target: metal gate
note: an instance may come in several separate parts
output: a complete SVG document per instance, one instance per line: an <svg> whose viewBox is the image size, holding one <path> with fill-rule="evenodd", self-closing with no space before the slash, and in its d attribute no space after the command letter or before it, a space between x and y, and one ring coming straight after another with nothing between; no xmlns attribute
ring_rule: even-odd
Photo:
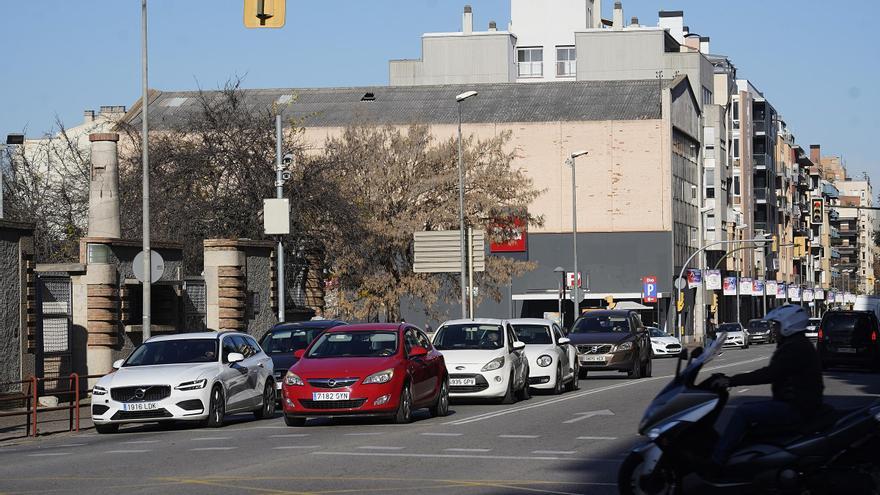
<svg viewBox="0 0 880 495"><path fill-rule="evenodd" d="M70 276L66 274L40 273L37 277L37 326L35 352L35 374L39 377L53 378L71 373L72 369L71 335L72 319L72 290Z"/></svg>
<svg viewBox="0 0 880 495"><path fill-rule="evenodd" d="M183 290L184 308L184 316L183 327L185 331L189 331L202 330L206 329L206 286L203 277L187 277L184 282Z"/></svg>

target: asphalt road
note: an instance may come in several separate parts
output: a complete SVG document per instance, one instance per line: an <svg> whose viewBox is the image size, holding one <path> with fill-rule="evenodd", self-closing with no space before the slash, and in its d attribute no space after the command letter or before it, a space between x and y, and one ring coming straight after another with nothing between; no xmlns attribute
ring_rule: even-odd
<svg viewBox="0 0 880 495"><path fill-rule="evenodd" d="M250 415L232 417L226 427L207 429L148 425L124 427L117 435L99 435L92 431L0 444L0 494L41 493L147 494L267 493L271 494L386 493L503 494L526 493L567 494L616 494L616 469L630 448L641 441L635 429L647 404L674 373L675 359L662 359L654 362L654 377L631 381L625 374L593 374L581 383L581 390L560 395L536 395L532 399L509 406L480 403L453 403L451 416L432 419L422 410L411 425L394 425L373 420L310 420L306 427L286 428L281 417L256 422ZM840 407L854 407L880 395L880 375L854 372L833 372L826 375L827 400ZM708 372L741 373L764 365L772 351L771 346L753 346L747 350L729 350L710 364ZM732 403L769 397L768 386L734 389Z"/></svg>

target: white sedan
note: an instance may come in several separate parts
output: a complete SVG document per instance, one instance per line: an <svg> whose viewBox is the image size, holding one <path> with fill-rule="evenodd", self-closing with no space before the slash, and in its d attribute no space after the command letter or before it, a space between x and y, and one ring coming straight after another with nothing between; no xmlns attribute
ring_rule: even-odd
<svg viewBox="0 0 880 495"><path fill-rule="evenodd" d="M680 354L682 347L681 342L675 337L655 327L648 327L649 330L653 357L673 356L677 356Z"/></svg>
<svg viewBox="0 0 880 495"><path fill-rule="evenodd" d="M542 319L514 319L509 321L514 329L519 340L525 343L525 353L528 359L530 367L529 384L532 388L552 390L556 394L560 394L565 390L577 390L579 386L579 365L576 348L569 344L569 339L564 336L557 324L550 320Z"/></svg>
<svg viewBox="0 0 880 495"><path fill-rule="evenodd" d="M726 347L739 347L746 350L749 346L749 342L748 333L740 323L723 323L718 327L717 334L726 333L727 337L723 345Z"/></svg>
<svg viewBox="0 0 880 495"><path fill-rule="evenodd" d="M529 399L529 364L524 352L525 344L517 340L515 332L507 320L494 319L449 320L440 325L434 336L433 345L443 354L449 378L450 397L467 398L498 398L503 403L512 403L519 399Z"/></svg>
<svg viewBox="0 0 880 495"><path fill-rule="evenodd" d="M127 359L113 363L115 371L99 379L92 390L92 418L98 433L112 433L118 430L120 424L169 421L192 421L215 427L222 426L226 414L250 411L259 419L273 417L275 410L275 389L272 361L251 336L236 332L203 332L154 337L137 347Z"/></svg>

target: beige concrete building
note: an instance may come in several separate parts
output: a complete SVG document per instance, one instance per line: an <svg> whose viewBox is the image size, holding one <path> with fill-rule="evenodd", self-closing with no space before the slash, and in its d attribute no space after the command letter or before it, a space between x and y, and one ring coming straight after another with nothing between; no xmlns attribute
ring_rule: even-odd
<svg viewBox="0 0 880 495"><path fill-rule="evenodd" d="M851 280L851 284L858 293L867 294L875 294L875 281L873 269L874 263L874 243L873 234L876 223L876 211L871 210L839 208L840 221L839 232L840 236L835 245L841 256L841 264L838 269L853 270L849 273ZM835 183L841 194L841 202L853 206L873 207L873 194L870 180L866 179L860 180L847 179Z"/></svg>

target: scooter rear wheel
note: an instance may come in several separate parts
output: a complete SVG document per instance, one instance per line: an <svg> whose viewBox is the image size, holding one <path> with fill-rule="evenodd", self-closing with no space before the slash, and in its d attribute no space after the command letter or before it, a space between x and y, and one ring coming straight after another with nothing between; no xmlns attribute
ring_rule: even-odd
<svg viewBox="0 0 880 495"><path fill-rule="evenodd" d="M681 485L675 473L658 466L649 478L643 475L645 465L643 457L635 452L631 452L621 465L618 475L618 486L620 495L679 495L683 493Z"/></svg>

